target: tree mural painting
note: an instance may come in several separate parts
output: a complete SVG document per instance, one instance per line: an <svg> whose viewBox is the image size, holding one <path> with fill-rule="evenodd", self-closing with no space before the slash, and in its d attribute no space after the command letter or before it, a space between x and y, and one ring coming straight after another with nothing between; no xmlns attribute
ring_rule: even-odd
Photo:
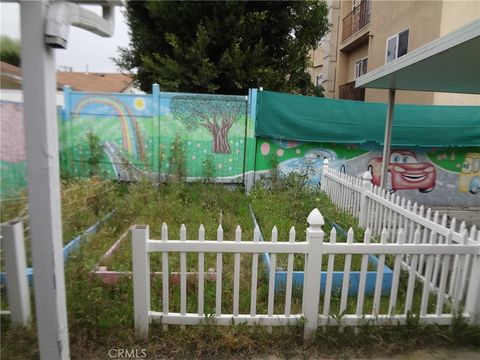
<svg viewBox="0 0 480 360"><path fill-rule="evenodd" d="M199 127L203 127L209 131L213 137L212 150L215 153L221 153L225 154L232 153L228 139L228 132L236 120L242 115L246 116L246 101L243 97L229 96L213 96L208 98L188 97L183 96L181 97L173 97L170 104L170 109L175 120L178 120L185 124L188 130L193 130Z"/></svg>

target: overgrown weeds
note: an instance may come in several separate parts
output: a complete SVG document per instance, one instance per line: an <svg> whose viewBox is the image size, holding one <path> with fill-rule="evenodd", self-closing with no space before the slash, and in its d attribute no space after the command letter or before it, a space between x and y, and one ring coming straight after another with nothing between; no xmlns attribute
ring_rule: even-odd
<svg viewBox="0 0 480 360"><path fill-rule="evenodd" d="M214 315L207 316L204 325L187 327L184 331L174 325L164 332L162 324L152 324L149 341L137 341L134 335L132 282L128 275L112 285L106 285L89 273L97 261L120 235L134 223L150 224L151 237L159 239L161 222L169 224L169 238L178 239L180 224L187 224L187 239L195 239L200 224L204 223L207 239L215 240L218 224L222 224L226 239L233 239L236 225L241 224L245 239L252 240L253 226L247 206L252 203L264 231L270 231L274 224L279 228L280 240L286 240L290 226L295 225L299 239L304 239L307 214L316 206L325 216L327 234L332 225L330 218L346 229L355 223L354 219L336 209L323 194L297 183L302 178L292 177L278 180L275 191L257 186L247 198L240 189L230 189L210 184L188 184L174 180L157 186L146 179L133 184L116 184L94 180L64 183L70 190L64 189L62 196L73 207L64 210L64 231L76 232L82 223L75 223L75 216L87 221L113 208L117 209L114 217L71 256L66 266L66 283L71 351L72 359L106 359L110 349L145 349L149 358L220 359L232 357L243 358L272 354L285 358L328 355L333 356L367 356L378 353L385 355L411 350L419 347L456 346L479 347L480 331L479 326L470 326L459 316L451 326L426 326L420 324L416 315L410 315L405 326L380 327L371 322L360 326L357 331L351 328L328 327L319 329L313 341L303 342L303 321L299 321L287 327L274 327L271 335L265 327L257 326L249 327L235 322L224 328L213 325ZM2 318L2 357L8 359L38 359L35 330L12 329L7 318ZM239 305L241 313L250 313L251 255L242 255ZM224 254L222 312L231 314L233 294L233 256ZM257 313L265 313L268 305L268 283L265 271L260 263L257 293ZM130 243L126 240L124 251L116 254L109 264L116 270L127 270L131 268ZM207 314L215 313L215 282L207 281L205 285L205 309ZM152 310L160 310L162 302L161 278L152 278ZM188 282L187 312L197 312L197 284L194 278ZM179 284L170 284L170 311L179 311ZM292 315L301 313L302 287L293 290ZM279 291L274 298L274 313L283 313L285 304L285 292ZM332 295L331 312L338 311L339 291ZM196 271L198 265L194 256L187 259L187 270ZM354 312L357 297L350 295L347 305L348 313ZM152 271L160 271L161 259L152 255ZM172 255L171 271L179 271L177 256ZM366 297L363 309L371 310L372 300ZM16 216L23 210L20 204L11 212ZM418 308L416 296L412 308ZM399 300L406 294L399 290ZM355 234L361 234L360 229L355 229ZM422 293L416 287L415 294ZM337 316L341 323L342 313Z"/></svg>

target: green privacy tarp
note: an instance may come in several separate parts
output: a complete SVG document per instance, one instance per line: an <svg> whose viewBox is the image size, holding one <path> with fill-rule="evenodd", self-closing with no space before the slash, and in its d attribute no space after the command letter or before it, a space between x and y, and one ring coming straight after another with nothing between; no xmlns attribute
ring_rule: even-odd
<svg viewBox="0 0 480 360"><path fill-rule="evenodd" d="M256 136L280 139L288 139L300 141L341 143L361 143L372 141L383 144L387 109L387 104L312 97L264 91L259 91L257 101ZM396 104L395 109L392 136L392 145L397 146L480 146L480 106L436 106Z"/></svg>

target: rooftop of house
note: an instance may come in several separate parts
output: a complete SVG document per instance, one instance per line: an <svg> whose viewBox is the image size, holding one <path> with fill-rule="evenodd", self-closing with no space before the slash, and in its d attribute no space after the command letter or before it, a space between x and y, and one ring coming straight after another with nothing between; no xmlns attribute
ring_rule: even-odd
<svg viewBox="0 0 480 360"><path fill-rule="evenodd" d="M0 62L0 73L20 77L22 72L20 68L16 66L4 62Z"/></svg>
<svg viewBox="0 0 480 360"><path fill-rule="evenodd" d="M133 82L133 78L129 75L118 73L95 73L91 72L87 73L81 72L57 72L57 85L62 86L69 85L72 90L79 91L102 92L115 92L120 93L125 91Z"/></svg>
<svg viewBox="0 0 480 360"><path fill-rule="evenodd" d="M115 92L120 93L125 91L133 83L133 79L130 75L118 73L97 73L91 72L87 73L83 72L57 72L57 88L61 89L66 85L70 86L72 90L76 91L99 92ZM2 79L4 78L13 80L17 83L21 84L22 72L21 68L15 66L4 62L0 62L0 72Z"/></svg>

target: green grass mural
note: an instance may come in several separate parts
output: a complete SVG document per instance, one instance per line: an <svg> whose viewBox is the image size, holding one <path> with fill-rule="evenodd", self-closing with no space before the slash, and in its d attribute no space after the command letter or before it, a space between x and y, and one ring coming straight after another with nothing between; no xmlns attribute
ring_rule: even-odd
<svg viewBox="0 0 480 360"><path fill-rule="evenodd" d="M359 156L368 152L368 150L362 149L354 144L314 143L304 143L296 141L276 140L261 138L257 138L256 171L270 170L272 168L272 164L279 163L286 160L297 158L302 158L310 151L321 148L334 151L339 159L344 159L348 160Z"/></svg>
<svg viewBox="0 0 480 360"><path fill-rule="evenodd" d="M438 166L446 170L454 172L462 172L462 167L468 154L475 154L479 155L480 150L479 147L465 147L461 148L455 147L450 148L445 148L431 149L427 154L428 159Z"/></svg>

